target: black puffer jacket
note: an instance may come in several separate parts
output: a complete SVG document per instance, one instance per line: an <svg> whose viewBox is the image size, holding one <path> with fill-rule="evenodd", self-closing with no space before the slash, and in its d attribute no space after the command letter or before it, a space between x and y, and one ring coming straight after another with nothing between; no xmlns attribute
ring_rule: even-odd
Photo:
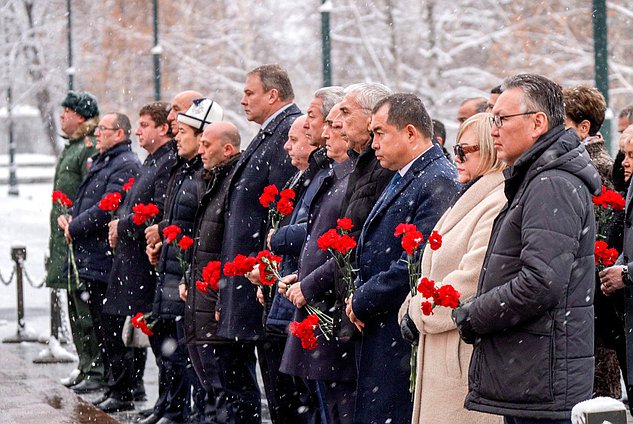
<svg viewBox="0 0 633 424"><path fill-rule="evenodd" d="M122 187L131 177L135 177L139 173L140 164L138 157L131 149L131 142L127 140L119 143L103 153L93 156L93 160L88 173L81 184L74 204L71 210L72 220L69 225L69 231L72 237L77 268L80 278L107 284L112 266L112 253L108 243L108 224L111 219L110 213L100 209L98 205L101 199L107 194L121 191Z"/></svg>
<svg viewBox="0 0 633 424"><path fill-rule="evenodd" d="M237 154L207 172L203 170L199 183L199 190L200 205L195 217L194 232L194 243L192 255L192 263L185 308L184 321L187 344L203 344L227 339L216 337L217 325L215 318L215 312L218 295L216 291L210 290L206 295L196 289L195 281L202 280L202 269L211 261L216 261L220 260L224 228L224 218L229 179L241 154Z"/></svg>
<svg viewBox="0 0 633 424"><path fill-rule="evenodd" d="M179 235L178 240L183 236L192 236L194 221L198 203L198 188L196 180L196 174L202 167L202 162L198 154L193 159L186 161L181 158L172 171L168 185L164 220L158 225L162 235L162 230L169 225L178 225L183 232ZM179 248L167 243L165 238L163 237L163 244L157 268L159 274L153 306L153 317L158 317L162 319L172 320L184 314L184 304L179 295L179 285L183 278L184 271L181 267L178 258ZM186 261L189 262L191 257L191 247L184 255Z"/></svg>
<svg viewBox="0 0 633 424"><path fill-rule="evenodd" d="M593 318L595 225L592 198L600 189L600 179L585 150L574 131L565 131L562 124L546 133L506 171L506 195L508 202L495 221L488 250L484 262L476 299L471 303L469 317L473 328L481 337L474 349L469 374L469 393L465 402L466 408L493 414L542 419L569 419L572 406L591 397L594 365L593 350Z"/></svg>

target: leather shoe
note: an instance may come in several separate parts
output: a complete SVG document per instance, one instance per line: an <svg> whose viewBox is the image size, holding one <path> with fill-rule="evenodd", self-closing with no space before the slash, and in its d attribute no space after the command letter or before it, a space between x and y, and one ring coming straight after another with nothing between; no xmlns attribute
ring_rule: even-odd
<svg viewBox="0 0 633 424"><path fill-rule="evenodd" d="M143 384L142 383L138 385L133 389L133 400L138 402L142 401L146 401L147 399L145 388Z"/></svg>
<svg viewBox="0 0 633 424"><path fill-rule="evenodd" d="M122 401L111 397L98 404L96 407L107 413L123 411L132 410L134 409L134 403L131 401Z"/></svg>
<svg viewBox="0 0 633 424"><path fill-rule="evenodd" d="M92 404L96 406L101 403L108 399L110 396L110 394L106 392L101 396L95 400L90 402L92 403Z"/></svg>
<svg viewBox="0 0 633 424"><path fill-rule="evenodd" d="M157 415L152 413L152 414L145 418L137 422L139 424L156 424L161 418L161 417Z"/></svg>
<svg viewBox="0 0 633 424"><path fill-rule="evenodd" d="M70 388L77 394L82 394L102 389L102 384L96 381L92 380L83 380Z"/></svg>

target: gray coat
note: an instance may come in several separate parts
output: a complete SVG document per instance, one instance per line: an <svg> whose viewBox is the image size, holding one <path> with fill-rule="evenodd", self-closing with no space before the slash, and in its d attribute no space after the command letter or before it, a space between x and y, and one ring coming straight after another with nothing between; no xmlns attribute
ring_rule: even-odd
<svg viewBox="0 0 633 424"><path fill-rule="evenodd" d="M622 253L615 265L626 265L628 269L629 278L632 278L633 274L633 207L632 203L633 199L633 185L629 185L626 197L625 218L623 236L624 241L622 249ZM624 315L625 325L627 365L627 375L626 377L628 384L633 384L633 332L629 330L633 329L633 290L629 287L624 288Z"/></svg>
<svg viewBox="0 0 633 424"><path fill-rule="evenodd" d="M569 419L572 407L577 403L591 398L594 366L593 344L595 269L594 262L595 220L591 195L600 192L600 178L574 131L565 131L562 125L547 132L506 171L505 192L508 202L495 221L476 296L469 309L469 318L474 330L479 336L475 345L469 372L469 393L465 402L465 408L493 414L540 419Z"/></svg>

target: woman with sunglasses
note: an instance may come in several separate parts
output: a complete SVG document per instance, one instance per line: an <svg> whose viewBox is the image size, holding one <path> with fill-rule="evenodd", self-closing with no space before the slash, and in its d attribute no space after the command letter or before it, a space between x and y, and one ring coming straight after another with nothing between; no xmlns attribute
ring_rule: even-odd
<svg viewBox="0 0 633 424"><path fill-rule="evenodd" d="M422 259L422 276L435 281L436 285L450 284L461 293L462 303L475 294L480 272L492 229L493 221L505 203L503 171L506 167L497 157L490 131L490 113L479 113L466 120L459 129L454 150L459 182L464 185L461 194L439 220L435 228L442 237L442 246L434 252L427 243ZM422 315L421 304L424 300L419 293L412 298L408 297L400 311L402 335L411 342L418 342L417 375L412 423L457 422L483 424L503 422L501 417L468 411L463 406L468 386L468 370L472 347L461 340L458 331L451 318L451 309L436 306L431 315Z"/></svg>

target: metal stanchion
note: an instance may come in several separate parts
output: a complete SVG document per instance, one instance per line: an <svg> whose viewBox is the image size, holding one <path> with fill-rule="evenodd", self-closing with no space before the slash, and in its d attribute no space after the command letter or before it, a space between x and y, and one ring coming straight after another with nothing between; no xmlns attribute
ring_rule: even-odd
<svg viewBox="0 0 633 424"><path fill-rule="evenodd" d="M15 336L3 339L3 343L35 342L38 338L33 335L28 334L25 327L24 316L23 282L24 270L23 263L26 258L26 246L15 244L11 248L11 255L12 259L15 263L16 282L17 290L17 332Z"/></svg>

